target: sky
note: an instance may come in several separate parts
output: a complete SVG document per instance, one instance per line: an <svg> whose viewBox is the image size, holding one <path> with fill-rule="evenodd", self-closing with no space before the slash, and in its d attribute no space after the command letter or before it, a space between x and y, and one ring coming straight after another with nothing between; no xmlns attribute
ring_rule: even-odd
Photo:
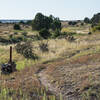
<svg viewBox="0 0 100 100"><path fill-rule="evenodd" d="M90 18L95 14L100 12L100 0L0 0L0 19L34 19L34 18L36 14L36 13L40 12L44 14L45 15L49 16L51 14L55 16L55 17L59 17L62 20L81 20L85 18L85 17L89 17Z"/></svg>

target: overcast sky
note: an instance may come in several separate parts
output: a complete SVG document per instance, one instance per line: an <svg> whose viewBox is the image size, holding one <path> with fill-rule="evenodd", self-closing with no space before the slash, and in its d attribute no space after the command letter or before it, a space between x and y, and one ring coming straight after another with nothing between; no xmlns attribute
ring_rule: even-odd
<svg viewBox="0 0 100 100"><path fill-rule="evenodd" d="M50 15L51 14L55 16L56 17L58 17L63 20L69 20L84 19L85 16L86 18L86 16L90 18L94 15L93 14L100 12L100 0L0 0L0 19L33 19L36 13L40 12L46 15Z"/></svg>

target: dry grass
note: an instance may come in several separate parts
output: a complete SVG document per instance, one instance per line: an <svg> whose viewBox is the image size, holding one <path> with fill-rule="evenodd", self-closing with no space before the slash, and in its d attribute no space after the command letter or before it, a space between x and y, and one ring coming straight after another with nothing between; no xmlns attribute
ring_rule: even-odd
<svg viewBox="0 0 100 100"><path fill-rule="evenodd" d="M77 26L69 26L62 28L62 32L74 32L78 34L81 34L79 33L84 34L88 34L90 25L86 25L82 26L80 24L77 28Z"/></svg>
<svg viewBox="0 0 100 100"><path fill-rule="evenodd" d="M68 58L74 55L76 55L72 58L76 58L82 56L91 54L95 53L99 53L100 49L99 44L100 44L99 35L99 34L97 35L93 35L88 37L88 36L81 37L83 36L76 37L76 40L73 42L68 42L67 40L63 39L58 39L52 40L54 39L48 40L48 46L49 51L44 53L40 50L39 45L41 42L42 41L37 41L33 42L33 52L37 54L39 56L39 60L35 61L33 60L29 60L25 59L22 55L16 53L15 49L13 49L13 58L15 62L16 62L18 66L17 68L20 69L24 68L25 66L29 66L33 65L37 63L41 63L47 61L59 58L60 56L62 58L66 57ZM7 62L9 59L9 47L10 45L5 46L1 45L0 48L0 50L1 54L0 52L1 57L0 58L0 62L1 64ZM47 41L44 41L45 44ZM12 45L13 47L16 45Z"/></svg>
<svg viewBox="0 0 100 100"><path fill-rule="evenodd" d="M14 49L15 45L12 45L13 47L13 60L16 62L18 71L8 76L0 75L0 85L4 88L8 88L12 87L14 90L18 90L18 92L20 88L24 94L26 90L28 95L30 98L29 94L31 93L34 94L33 91L34 90L36 94L40 93L39 95L40 97L44 95L44 94L40 92L39 88L43 88L42 92L43 91L45 90L43 84L42 86L39 80L38 81L38 77L37 73L41 72L42 69L43 71L44 78L48 80L48 82L59 89L65 98L63 99L65 100L69 98L73 100L81 99L82 100L92 100L91 98L91 94L95 95L97 95L93 97L95 98L100 95L97 92L99 91L99 87L100 79L99 80L100 72L100 45L100 34L95 34L91 35L86 35L84 36L80 35L76 35L75 38L76 40L73 42L68 42L67 40L63 39L52 39L48 40L48 46L49 51L47 52L42 52L39 47L40 42L42 41L36 41L32 42L33 46L33 52L37 54L39 57L39 59L35 61L33 60L29 60L25 59L22 55L18 54ZM0 64L5 63L7 63L9 59L9 47L10 45L0 45ZM32 32L28 30L28 35L32 35ZM44 92L48 93L45 95L49 95L47 90ZM46 43L47 41L45 40L42 42ZM49 100L53 100L56 97L51 97L54 98ZM95 100L100 100L98 99L92 99ZM37 64L41 64L39 65L37 67ZM42 98L41 100L46 100ZM7 36L7 33L6 35L3 36ZM1 36L3 35L2 33ZM22 34L17 34L20 35ZM18 96L17 94L16 97Z"/></svg>

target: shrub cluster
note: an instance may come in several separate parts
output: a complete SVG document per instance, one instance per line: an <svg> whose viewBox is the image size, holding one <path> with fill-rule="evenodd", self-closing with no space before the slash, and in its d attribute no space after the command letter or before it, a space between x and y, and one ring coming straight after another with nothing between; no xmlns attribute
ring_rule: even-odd
<svg viewBox="0 0 100 100"><path fill-rule="evenodd" d="M42 41L39 45L41 51L44 52L48 52L49 51L48 47L48 43L44 43Z"/></svg>
<svg viewBox="0 0 100 100"><path fill-rule="evenodd" d="M43 39L47 39L52 35L50 33L47 29L43 28L45 29L41 29L41 32L40 30L39 34Z"/></svg>
<svg viewBox="0 0 100 100"><path fill-rule="evenodd" d="M94 32L98 30L99 32L100 30L100 25L92 27L92 31Z"/></svg>
<svg viewBox="0 0 100 100"><path fill-rule="evenodd" d="M12 43L17 43L23 41L27 40L26 39L25 37L21 36L19 36L17 37L11 34L10 36L9 34L9 42Z"/></svg>
<svg viewBox="0 0 100 100"><path fill-rule="evenodd" d="M52 38L57 38L57 37L61 36L61 31L57 29L52 33Z"/></svg>
<svg viewBox="0 0 100 100"><path fill-rule="evenodd" d="M18 35L18 32L14 32L14 35Z"/></svg>
<svg viewBox="0 0 100 100"><path fill-rule="evenodd" d="M61 29L61 20L60 22L59 18L55 18L54 16L50 15L49 17L44 15L41 13L37 13L34 20L32 22L32 28L36 30L40 30L46 28L47 29L51 29L56 30L57 29Z"/></svg>
<svg viewBox="0 0 100 100"><path fill-rule="evenodd" d="M46 16L41 13L37 13L34 20L32 22L32 29L35 30L39 31L39 35L44 39L49 39L47 38L51 37L50 31L51 29L53 34L54 32L53 36L54 35L53 37L58 37L60 35L61 27L61 22L59 18L55 18L54 16L50 15L51 16Z"/></svg>
<svg viewBox="0 0 100 100"><path fill-rule="evenodd" d="M21 28L19 24L14 24L14 30L21 30Z"/></svg>
<svg viewBox="0 0 100 100"><path fill-rule="evenodd" d="M33 48L31 44L31 42L27 41L29 42L18 43L15 48L17 52L18 53L22 54L25 58L30 59L34 59L34 60L38 58L36 54L31 51L33 51L32 48Z"/></svg>
<svg viewBox="0 0 100 100"><path fill-rule="evenodd" d="M23 37L24 36L27 36L28 33L26 32L22 32Z"/></svg>

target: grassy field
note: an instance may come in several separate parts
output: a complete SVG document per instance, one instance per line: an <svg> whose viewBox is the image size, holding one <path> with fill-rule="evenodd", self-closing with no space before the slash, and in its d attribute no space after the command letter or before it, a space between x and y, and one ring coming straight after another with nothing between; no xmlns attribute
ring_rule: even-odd
<svg viewBox="0 0 100 100"><path fill-rule="evenodd" d="M13 61L16 63L17 67L17 71L9 75L4 75L0 74L0 100L99 100L100 96L99 92L100 80L99 78L100 74L100 36L99 32L92 33L91 35L88 35L89 29L89 25L85 26L77 27L70 27L64 28L63 27L62 32L74 32L77 34L73 35L75 39L75 40L71 42L65 39L66 38L59 39L37 40L37 38L33 39L32 37L39 35L37 31L32 31L31 28L32 27L24 28L25 26L24 25L21 31L19 31L13 30L12 25L13 24L7 25L5 24L0 26L0 37L1 39L10 40L13 35L14 40L15 39L19 37L26 39L33 41L32 42L33 51L39 58L35 60L31 59L27 59L22 55L16 52L16 51L15 47L17 43L8 43L0 42L0 65L9 61L9 47L12 46L13 48ZM43 43L47 43L48 41L48 51L44 52L40 49L40 44ZM23 36L23 32L27 32L27 36Z"/></svg>

